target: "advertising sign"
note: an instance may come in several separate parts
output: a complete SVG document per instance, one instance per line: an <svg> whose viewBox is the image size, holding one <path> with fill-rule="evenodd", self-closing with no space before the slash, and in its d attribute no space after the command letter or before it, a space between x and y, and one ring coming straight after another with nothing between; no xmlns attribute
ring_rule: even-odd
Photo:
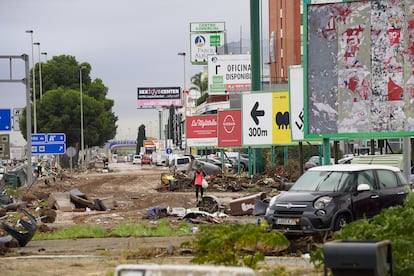
<svg viewBox="0 0 414 276"><path fill-rule="evenodd" d="M207 65L208 61L208 56L217 54L217 47L223 46L225 42L224 32L219 32L217 33L193 33L190 35L191 45L191 60L192 64L198 64Z"/></svg>
<svg viewBox="0 0 414 276"><path fill-rule="evenodd" d="M272 93L253 93L249 94L243 94L242 99L243 121L242 125L243 127L243 145L268 145L272 144Z"/></svg>
<svg viewBox="0 0 414 276"><path fill-rule="evenodd" d="M251 91L251 59L250 55L213 55L208 57L208 78L209 94L223 94L232 92Z"/></svg>
<svg viewBox="0 0 414 276"><path fill-rule="evenodd" d="M414 96L414 78L412 73L414 69L414 43L413 39L414 27L411 1L398 1L381 0L377 1L334 1L305 1L305 32L304 51L306 64L304 76L306 76L305 105L305 130L304 134L306 138L320 137L345 138L370 138L412 136L414 131L414 110L412 103ZM321 6L321 2L328 3Z"/></svg>
<svg viewBox="0 0 414 276"><path fill-rule="evenodd" d="M300 66L289 66L289 85L290 107L290 112L291 116L290 120L292 136L292 140L296 141L300 141L304 139L304 104L303 74L303 68Z"/></svg>
<svg viewBox="0 0 414 276"><path fill-rule="evenodd" d="M204 146L217 146L217 115L215 114L213 115L187 116L186 118L187 142L187 146L191 147Z"/></svg>
<svg viewBox="0 0 414 276"><path fill-rule="evenodd" d="M138 108L145 108L164 107L168 107L172 105L176 107L182 107L181 92L181 87L145 87L143 88L137 88L137 97L138 101L137 102Z"/></svg>
<svg viewBox="0 0 414 276"><path fill-rule="evenodd" d="M191 23L190 24L190 32L199 32L197 33L204 32L224 32L225 30L225 22L193 22Z"/></svg>
<svg viewBox="0 0 414 276"><path fill-rule="evenodd" d="M242 108L243 144L244 146L265 145L286 145L293 144L291 137L291 132L289 106L289 97L287 91L282 91L278 92L252 93L242 95Z"/></svg>
<svg viewBox="0 0 414 276"><path fill-rule="evenodd" d="M242 127L241 110L219 110L217 115L218 123L218 147L242 147Z"/></svg>

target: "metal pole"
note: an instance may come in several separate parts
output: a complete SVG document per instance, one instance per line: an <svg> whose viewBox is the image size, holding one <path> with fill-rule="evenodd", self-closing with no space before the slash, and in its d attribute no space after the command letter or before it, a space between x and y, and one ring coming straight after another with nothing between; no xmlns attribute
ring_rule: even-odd
<svg viewBox="0 0 414 276"><path fill-rule="evenodd" d="M32 59L32 78L33 78L32 82L33 104L33 111L34 129L34 133L37 133L37 125L36 106L36 102L35 83L35 66L34 59L33 34L33 30L27 30L26 33L30 33L31 35L31 41Z"/></svg>
<svg viewBox="0 0 414 276"><path fill-rule="evenodd" d="M81 125L81 168L83 168L84 162L84 134L83 115L83 100L82 81L82 69L84 69L84 67L80 67L79 69L80 75L80 107Z"/></svg>
<svg viewBox="0 0 414 276"><path fill-rule="evenodd" d="M26 153L28 160L28 169L26 179L27 177L27 185L31 185L32 183L32 165L31 161L32 157L31 129L31 114L30 93L30 80L29 82L30 77L29 72L30 68L28 55L24 54L23 58L25 62L25 78L24 83L26 87L26 128L27 146Z"/></svg>
<svg viewBox="0 0 414 276"><path fill-rule="evenodd" d="M39 85L40 99L42 99L42 78L41 63L41 59L40 44L39 42L35 43L34 44L38 46L38 50L39 66Z"/></svg>

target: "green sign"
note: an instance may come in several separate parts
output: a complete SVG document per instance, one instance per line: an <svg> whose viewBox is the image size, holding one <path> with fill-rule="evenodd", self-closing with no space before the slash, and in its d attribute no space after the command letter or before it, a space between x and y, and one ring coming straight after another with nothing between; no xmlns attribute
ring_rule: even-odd
<svg viewBox="0 0 414 276"><path fill-rule="evenodd" d="M221 46L220 41L220 35L210 35L210 46L214 47L217 46Z"/></svg>

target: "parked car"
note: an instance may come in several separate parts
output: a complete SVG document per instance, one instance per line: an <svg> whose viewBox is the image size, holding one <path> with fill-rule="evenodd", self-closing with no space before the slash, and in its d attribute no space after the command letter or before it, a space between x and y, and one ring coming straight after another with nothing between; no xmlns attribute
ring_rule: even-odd
<svg viewBox="0 0 414 276"><path fill-rule="evenodd" d="M132 163L135 164L141 164L141 155L134 155L133 158Z"/></svg>
<svg viewBox="0 0 414 276"><path fill-rule="evenodd" d="M170 160L169 165L170 170L177 171L187 171L189 167L189 163L191 162L191 157L187 156L175 156L171 159L173 160Z"/></svg>
<svg viewBox="0 0 414 276"><path fill-rule="evenodd" d="M370 218L380 213L382 209L396 205L402 205L409 192L408 181L400 169L392 166L360 164L339 164L335 165L318 166L308 169L295 183L288 191L279 194L272 198L266 211L265 218L271 227L285 232L289 234L322 234L332 231L338 231L346 224L352 221L366 217Z"/></svg>
<svg viewBox="0 0 414 276"><path fill-rule="evenodd" d="M221 160L219 160L215 158L203 157L197 158L198 161L201 161L209 163L216 165L221 169L222 169L222 164ZM224 164L225 170L230 171L232 170L233 166L230 162L224 162Z"/></svg>
<svg viewBox="0 0 414 276"><path fill-rule="evenodd" d="M196 159L192 164L192 169L195 170L197 165L197 164L201 164L202 167L205 173L210 176L218 174L222 172L220 167L214 164ZM193 177L193 175L191 171L190 173L190 177Z"/></svg>
<svg viewBox="0 0 414 276"><path fill-rule="evenodd" d="M149 154L143 154L141 158L141 165L147 164L150 165L152 164L151 155Z"/></svg>

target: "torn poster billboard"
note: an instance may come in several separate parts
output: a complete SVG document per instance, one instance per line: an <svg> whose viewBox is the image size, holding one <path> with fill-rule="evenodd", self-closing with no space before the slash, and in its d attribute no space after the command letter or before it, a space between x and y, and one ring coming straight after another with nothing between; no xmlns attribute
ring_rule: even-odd
<svg viewBox="0 0 414 276"><path fill-rule="evenodd" d="M348 1L340 3L336 1L317 1L317 5L312 1L308 1L305 10L305 64L304 71L305 83L305 138L322 137L377 137L410 136L414 131L414 78L413 74L414 56L414 0L385 0L383 1Z"/></svg>

